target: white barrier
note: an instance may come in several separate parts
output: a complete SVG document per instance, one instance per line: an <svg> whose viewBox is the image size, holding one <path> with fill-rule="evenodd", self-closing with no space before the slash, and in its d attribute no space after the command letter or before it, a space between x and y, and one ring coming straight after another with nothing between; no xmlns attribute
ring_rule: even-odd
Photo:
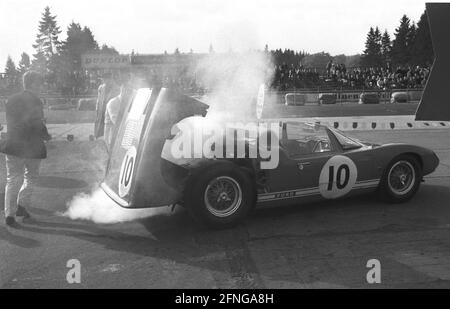
<svg viewBox="0 0 450 309"><path fill-rule="evenodd" d="M410 115L408 116L369 116L347 117L319 117L297 118L289 118L267 119L265 121L286 121L284 122L295 121L317 123L321 124L344 131L353 131L392 130L414 130L421 129L419 130L438 129L450 129L450 122L442 121L415 121L414 116Z"/></svg>
<svg viewBox="0 0 450 309"><path fill-rule="evenodd" d="M77 106L77 109L81 111L84 110L95 110L96 106L96 99L79 99Z"/></svg>
<svg viewBox="0 0 450 309"><path fill-rule="evenodd" d="M337 101L337 97L335 93L320 93L319 96L319 104L335 104Z"/></svg>
<svg viewBox="0 0 450 309"><path fill-rule="evenodd" d="M320 98L320 93L333 94L336 96L336 103L358 103L360 99L361 93L377 93L379 97L380 103L390 103L392 94L398 92L403 92L407 93L410 102L417 102L421 100L423 90L417 90L413 89L409 90L399 89L400 90L380 91L370 91L366 90L352 91L341 91L337 90L333 91L311 92L305 92L301 91L297 92L294 92L291 94L302 95L305 97L305 104L319 104ZM281 92L279 95L284 97L281 99L285 104L285 96L287 93ZM277 94L275 91L274 95Z"/></svg>
<svg viewBox="0 0 450 309"><path fill-rule="evenodd" d="M287 93L285 96L285 105L304 105L306 102L306 95L302 94L294 93Z"/></svg>
<svg viewBox="0 0 450 309"><path fill-rule="evenodd" d="M393 92L391 98L391 103L406 103L410 100L409 99L408 93L404 92Z"/></svg>

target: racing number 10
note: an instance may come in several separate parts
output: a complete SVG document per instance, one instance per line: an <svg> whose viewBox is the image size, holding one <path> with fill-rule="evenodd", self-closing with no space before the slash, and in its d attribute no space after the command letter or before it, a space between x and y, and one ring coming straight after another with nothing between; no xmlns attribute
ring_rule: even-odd
<svg viewBox="0 0 450 309"><path fill-rule="evenodd" d="M134 157L127 154L125 160L124 164L124 168L120 182L125 188L128 187L132 175L134 162Z"/></svg>
<svg viewBox="0 0 450 309"><path fill-rule="evenodd" d="M136 148L132 146L128 150L122 162L121 168L118 181L119 183L119 197L123 197L129 193L129 190L131 185L133 174L134 166L136 158Z"/></svg>
<svg viewBox="0 0 450 309"><path fill-rule="evenodd" d="M327 190L332 192L333 188L333 184L335 179L337 189L341 190L342 189L346 187L349 181L350 177L350 170L348 165L346 164L341 164L337 169L336 174L335 171L335 166L331 165L329 167L329 178Z"/></svg>

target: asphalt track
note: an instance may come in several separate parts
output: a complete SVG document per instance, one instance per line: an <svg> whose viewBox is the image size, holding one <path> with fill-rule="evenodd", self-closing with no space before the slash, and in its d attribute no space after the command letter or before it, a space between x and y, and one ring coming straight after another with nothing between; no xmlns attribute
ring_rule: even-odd
<svg viewBox="0 0 450 309"><path fill-rule="evenodd" d="M363 139L381 143L402 142L418 144L435 150L441 161L437 170L426 178L415 198L406 204L396 205L383 204L373 195L313 204L259 209L243 224L233 229L221 231L208 231L200 227L182 210L163 213L128 223L101 225L85 221L73 221L56 214L65 210L67 201L80 192L89 192L101 178L107 153L99 142L53 140L49 145L49 159L43 162L41 180L33 198L33 221L20 223L20 229L9 229L0 222L0 288L272 288L295 288L328 287L375 288L379 287L408 288L450 288L450 130L437 127L388 130L352 130L351 134ZM67 262L77 258L81 263L82 275L80 284L70 284L66 282ZM366 262L371 259L378 259L381 264L381 284L368 284ZM4 157L0 156L0 188L4 187ZM310 117L328 115L315 114Z"/></svg>
<svg viewBox="0 0 450 309"><path fill-rule="evenodd" d="M262 117L269 118L275 115L278 117L289 117L293 116L297 117L301 115L303 117L334 117L357 116L372 116L395 115L413 115L417 109L418 103L412 103L381 104L369 105L362 105L354 103L339 104L333 105L307 105L299 107L298 106L270 105L265 106ZM46 119L48 124L92 123L95 119L95 111L59 110L45 110ZM0 124L5 124L5 113L0 111Z"/></svg>
<svg viewBox="0 0 450 309"><path fill-rule="evenodd" d="M366 104L346 103L342 104L338 103L333 105L320 105L322 106L314 105L296 106L274 105L269 105L263 108L263 118L271 118L275 115L282 118L289 117L297 117L300 115L303 117L338 117L361 116L365 116L414 115L418 105L417 103L406 103L384 104Z"/></svg>

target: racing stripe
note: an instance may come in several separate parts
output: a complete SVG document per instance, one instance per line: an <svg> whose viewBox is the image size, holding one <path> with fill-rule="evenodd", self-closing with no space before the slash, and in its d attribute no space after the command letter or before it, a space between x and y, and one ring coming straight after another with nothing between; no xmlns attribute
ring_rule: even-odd
<svg viewBox="0 0 450 309"><path fill-rule="evenodd" d="M355 189L368 188L375 187L379 185L380 179L373 179L371 180L361 181L356 183L353 188Z"/></svg>
<svg viewBox="0 0 450 309"><path fill-rule="evenodd" d="M320 194L319 187L314 187L312 188L308 188L292 190L258 194L258 202L262 202L280 200L296 198L310 196ZM360 189L373 188L379 185L380 179L370 179L372 180L357 181L352 189Z"/></svg>
<svg viewBox="0 0 450 309"><path fill-rule="evenodd" d="M276 192L270 193L258 194L258 201L269 201L285 199L302 197L311 195L320 194L319 188L317 187L313 187L315 188L310 188L293 190Z"/></svg>

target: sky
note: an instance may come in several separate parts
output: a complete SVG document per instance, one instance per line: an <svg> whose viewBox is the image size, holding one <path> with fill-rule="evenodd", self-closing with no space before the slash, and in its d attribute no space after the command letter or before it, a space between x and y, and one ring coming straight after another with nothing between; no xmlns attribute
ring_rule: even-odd
<svg viewBox="0 0 450 309"><path fill-rule="evenodd" d="M371 26L379 26L381 30L387 29L391 36L404 13L414 21L418 21L425 8L425 2L421 0L242 0L129 0L125 1L107 0L0 0L0 73L9 54L17 64L22 52L33 53L32 45L35 40L40 19L45 6L50 6L52 14L57 16L57 22L62 31L60 38L65 40L67 27L73 21L92 29L95 39L101 44L105 43L113 46L121 53L128 54L133 50L139 53L162 53L166 50L170 53L178 47L181 52L207 52L211 43L216 51L263 49L266 43L270 49L287 48L306 51L312 53L324 51L333 55L342 54L354 54L363 52L367 32Z"/></svg>

